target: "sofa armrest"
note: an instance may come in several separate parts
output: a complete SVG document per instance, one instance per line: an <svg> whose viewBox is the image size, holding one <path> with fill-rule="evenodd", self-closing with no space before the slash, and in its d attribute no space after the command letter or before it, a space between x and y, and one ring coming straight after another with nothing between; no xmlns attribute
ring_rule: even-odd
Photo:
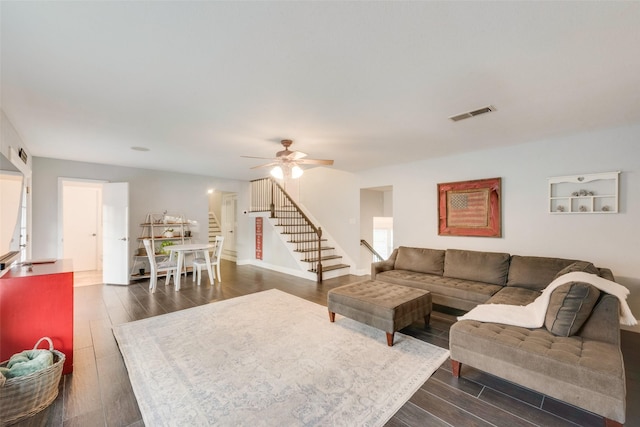
<svg viewBox="0 0 640 427"><path fill-rule="evenodd" d="M594 308L589 318L579 331L579 335L584 339L590 339L604 342L618 346L620 346L620 325L619 320L620 304L618 298L609 294L603 294L600 300Z"/></svg>
<svg viewBox="0 0 640 427"><path fill-rule="evenodd" d="M397 254L397 249L394 250L387 260L371 263L371 280L375 280L376 274L386 271L393 270L395 265L395 261Z"/></svg>
<svg viewBox="0 0 640 427"><path fill-rule="evenodd" d="M615 279L613 275L612 270L608 268L597 268L599 272L600 277L611 281L615 281Z"/></svg>

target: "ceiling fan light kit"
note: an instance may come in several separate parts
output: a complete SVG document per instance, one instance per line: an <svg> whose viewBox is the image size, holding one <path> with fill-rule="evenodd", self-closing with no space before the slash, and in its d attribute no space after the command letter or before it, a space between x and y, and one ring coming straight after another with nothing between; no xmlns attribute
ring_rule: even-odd
<svg viewBox="0 0 640 427"><path fill-rule="evenodd" d="M303 175L303 171L304 173L303 169L296 165L291 168L291 174L293 179L296 179Z"/></svg>
<svg viewBox="0 0 640 427"><path fill-rule="evenodd" d="M292 168L290 164L283 164L283 166L275 166L272 170L271 168L270 174L274 177L278 179L290 178L295 179L301 177L304 172L303 169L296 165L295 164Z"/></svg>
<svg viewBox="0 0 640 427"><path fill-rule="evenodd" d="M288 149L294 141L286 139L280 142L286 149L277 152L275 158L268 158L249 156L241 156L247 158L256 158L273 160L269 163L253 167L251 169L274 166L270 171L271 175L278 179L296 179L303 175L304 170L300 167L301 164L324 165L328 166L333 165L333 160L313 159L306 159L307 154L297 151L292 151Z"/></svg>
<svg viewBox="0 0 640 427"><path fill-rule="evenodd" d="M270 172L270 173L274 178L279 179L283 179L284 177L284 173L281 167L279 166L275 166Z"/></svg>

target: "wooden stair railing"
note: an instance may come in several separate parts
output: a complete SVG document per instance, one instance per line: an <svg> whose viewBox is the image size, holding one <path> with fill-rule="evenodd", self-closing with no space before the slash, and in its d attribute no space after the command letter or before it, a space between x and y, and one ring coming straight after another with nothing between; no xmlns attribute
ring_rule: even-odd
<svg viewBox="0 0 640 427"><path fill-rule="evenodd" d="M323 269L322 260L329 258L322 255L323 249L333 249L331 248L323 248L322 244L323 240L321 227L316 227L302 210L273 178L263 178L251 181L251 212L270 212L270 218L278 218L278 225L283 227L282 234L290 235L290 242L296 244L298 252L309 254L315 253L314 257L306 259L307 262L317 262L316 267L309 270L316 273L318 283L322 283Z"/></svg>
<svg viewBox="0 0 640 427"><path fill-rule="evenodd" d="M368 249L374 257L374 261L383 261L384 259L366 240L362 239L360 241L361 245Z"/></svg>

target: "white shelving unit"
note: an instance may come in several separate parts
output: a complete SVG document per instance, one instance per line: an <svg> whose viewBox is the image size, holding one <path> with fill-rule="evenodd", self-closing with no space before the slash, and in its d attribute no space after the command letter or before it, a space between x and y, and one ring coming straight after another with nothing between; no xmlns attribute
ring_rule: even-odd
<svg viewBox="0 0 640 427"><path fill-rule="evenodd" d="M549 203L548 207L549 213L556 214L609 214L618 213L619 187L619 177L620 171L613 172L553 177L548 179L549 193Z"/></svg>
<svg viewBox="0 0 640 427"><path fill-rule="evenodd" d="M191 233L188 222L182 214L164 214L150 213L146 215L144 223L140 224L140 234L138 238L138 252L134 254L130 274L130 279L133 280L148 278L150 273L148 263L148 258L144 250L143 239L150 239L156 258L164 258L170 254L163 252L163 243L168 242L172 244L182 244L191 242ZM141 274L139 270L145 268L145 273Z"/></svg>

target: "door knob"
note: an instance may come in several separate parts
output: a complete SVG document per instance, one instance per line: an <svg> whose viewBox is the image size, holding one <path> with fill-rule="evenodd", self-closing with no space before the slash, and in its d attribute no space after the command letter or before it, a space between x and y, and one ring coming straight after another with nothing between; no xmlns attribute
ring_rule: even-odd
<svg viewBox="0 0 640 427"><path fill-rule="evenodd" d="M118 240L127 241L127 238L125 237L121 238Z"/></svg>

